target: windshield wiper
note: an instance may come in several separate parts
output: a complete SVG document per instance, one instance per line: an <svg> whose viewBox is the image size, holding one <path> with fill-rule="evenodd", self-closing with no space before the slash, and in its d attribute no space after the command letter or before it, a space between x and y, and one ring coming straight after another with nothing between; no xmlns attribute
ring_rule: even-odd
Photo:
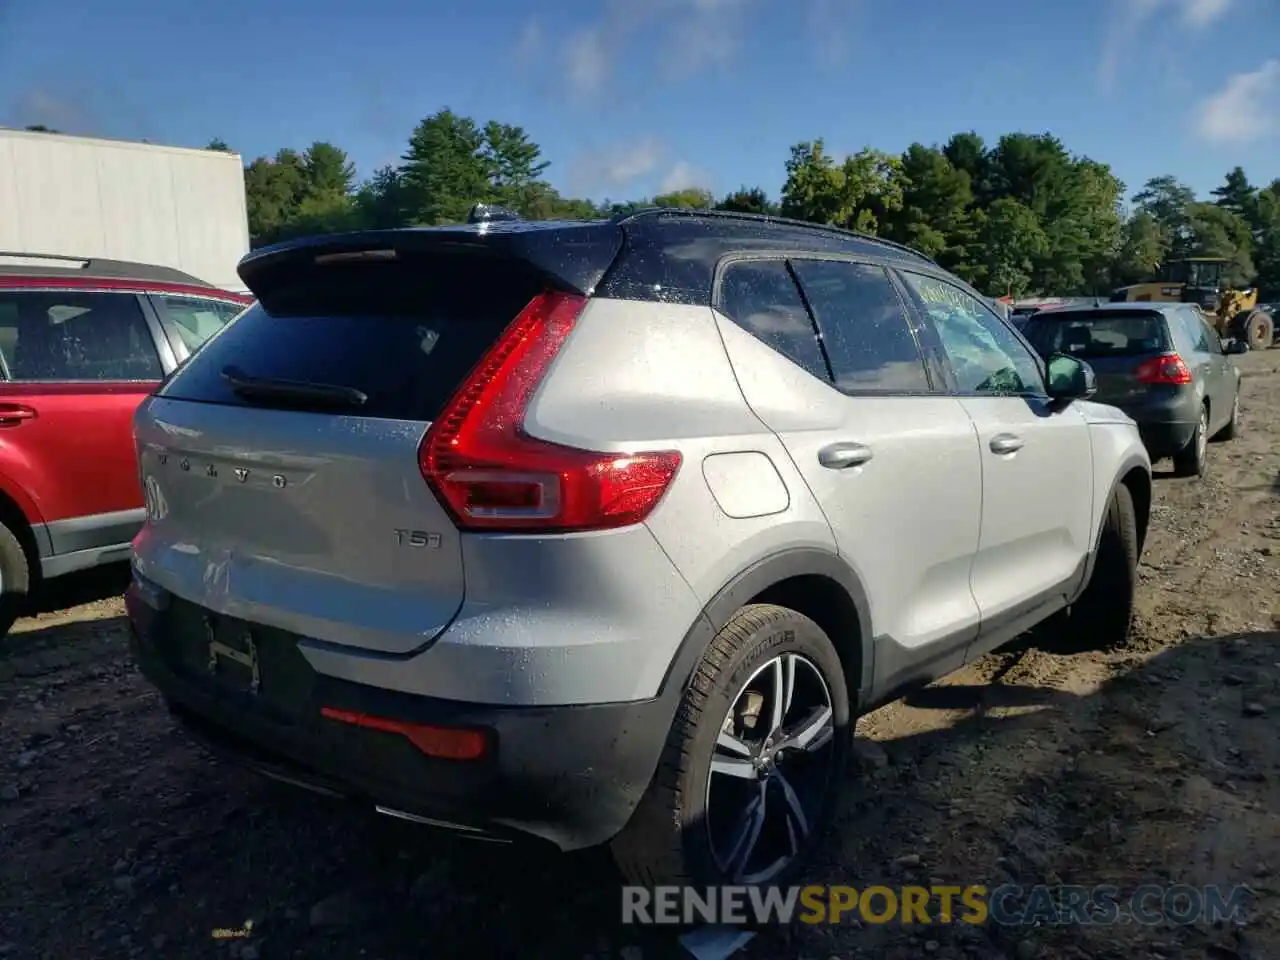
<svg viewBox="0 0 1280 960"><path fill-rule="evenodd" d="M315 406L338 407L362 407L368 400L367 394L355 388L341 385L256 377L249 376L235 366L227 366L220 373L236 394L250 400L291 402Z"/></svg>

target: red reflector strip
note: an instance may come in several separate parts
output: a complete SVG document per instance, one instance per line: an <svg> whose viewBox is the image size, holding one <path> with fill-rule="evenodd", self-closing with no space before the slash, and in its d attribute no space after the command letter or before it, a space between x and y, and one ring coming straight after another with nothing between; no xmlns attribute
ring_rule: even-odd
<svg viewBox="0 0 1280 960"><path fill-rule="evenodd" d="M323 706L320 713L326 718L362 728L401 735L407 739L424 754L436 758L454 760L473 760L481 758L488 751L489 739L485 732L480 730L434 726L397 721L366 714Z"/></svg>

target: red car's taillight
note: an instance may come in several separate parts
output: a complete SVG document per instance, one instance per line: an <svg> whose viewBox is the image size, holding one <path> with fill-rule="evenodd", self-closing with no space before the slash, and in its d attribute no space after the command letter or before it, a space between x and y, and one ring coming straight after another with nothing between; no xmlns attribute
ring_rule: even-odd
<svg viewBox="0 0 1280 960"><path fill-rule="evenodd" d="M1174 352L1143 361L1134 372L1135 378L1142 383L1152 385L1183 385L1192 383L1191 372L1179 355Z"/></svg>
<svg viewBox="0 0 1280 960"><path fill-rule="evenodd" d="M584 297L548 291L533 298L468 376L424 437L419 456L423 476L461 529L562 532L607 529L641 522L660 501L680 467L681 455L674 451L618 453L581 450L529 437L522 428L529 401L586 304Z"/></svg>

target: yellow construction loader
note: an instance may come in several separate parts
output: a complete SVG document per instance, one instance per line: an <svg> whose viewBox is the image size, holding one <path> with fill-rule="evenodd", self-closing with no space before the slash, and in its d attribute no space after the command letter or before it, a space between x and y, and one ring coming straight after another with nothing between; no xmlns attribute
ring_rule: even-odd
<svg viewBox="0 0 1280 960"><path fill-rule="evenodd" d="M1223 258L1187 258L1169 261L1162 264L1157 279L1116 289L1110 297L1112 302L1180 302L1194 304L1210 319L1222 336L1244 341L1253 349L1265 349L1274 346L1276 333L1273 317L1258 307L1259 294L1257 288L1233 289L1225 287L1223 279L1228 261Z"/></svg>

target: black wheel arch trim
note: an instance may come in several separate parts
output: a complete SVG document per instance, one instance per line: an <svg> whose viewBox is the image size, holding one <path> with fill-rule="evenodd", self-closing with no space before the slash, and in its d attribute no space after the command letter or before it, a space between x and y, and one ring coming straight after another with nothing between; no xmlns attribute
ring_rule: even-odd
<svg viewBox="0 0 1280 960"><path fill-rule="evenodd" d="M677 704L696 668L699 660L715 636L740 608L769 588L792 578L803 576L825 577L841 587L857 612L861 676L849 695L860 698L868 688L873 665L872 628L868 597L859 577L846 561L833 552L814 547L801 547L780 551L756 561L739 572L712 597L682 640L663 678L658 697ZM832 638L838 645L840 638Z"/></svg>
<svg viewBox="0 0 1280 960"><path fill-rule="evenodd" d="M1143 547L1149 520L1150 494L1152 482L1149 462L1137 453L1131 453L1122 463L1121 468L1117 470L1103 503L1096 529L1093 533L1093 538L1086 571L1076 595L1084 591L1092 577L1093 572L1109 506L1118 489L1135 469L1141 470L1147 476L1148 492L1147 514L1139 518L1139 549Z"/></svg>

